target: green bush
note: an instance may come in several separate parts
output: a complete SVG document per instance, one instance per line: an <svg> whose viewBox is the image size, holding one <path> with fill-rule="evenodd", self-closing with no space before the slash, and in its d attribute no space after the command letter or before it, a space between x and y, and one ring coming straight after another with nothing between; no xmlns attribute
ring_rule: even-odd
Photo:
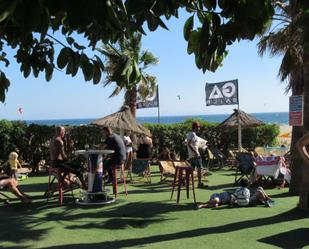
<svg viewBox="0 0 309 249"><path fill-rule="evenodd" d="M151 132L153 136L153 154L157 155L160 150L164 147L168 147L172 151L178 153L182 158L186 158L186 146L183 144L187 133L191 130L192 118L183 123L173 124L144 124ZM219 149L225 153L229 150L238 148L238 128L218 129L216 123L209 123L201 120L197 120L201 123L201 129L197 135L207 140L210 145ZM264 125L252 128L242 128L242 146L247 149L252 150L258 146L270 146L275 145L277 135L279 134L279 127L276 125Z"/></svg>
<svg viewBox="0 0 309 249"><path fill-rule="evenodd" d="M0 155L0 160L6 161L10 152L17 151L22 159L27 161L34 164L37 160L49 158L49 143L54 131L54 126L39 125L33 124L27 126L25 122L15 121L0 120L0 142L1 146ZM155 157L163 147L167 147L172 151L178 154L185 159L187 155L186 147L184 143L186 135L191 129L192 119L189 119L182 123L172 124L143 124L152 132L153 144L153 157ZM85 148L86 143L92 148L96 145L102 143L104 139L100 128L92 126L66 126L67 133L65 139L67 154L71 156L73 151ZM209 123L201 120L197 120L201 123L201 129L198 135L207 140L209 144L220 149L221 151L226 152L231 149L236 149L238 145L238 133L237 129L218 129L216 123ZM242 128L242 143L244 148L251 149L257 146L274 145L276 141L276 137L279 133L279 127L276 125L265 125L253 128Z"/></svg>
<svg viewBox="0 0 309 249"><path fill-rule="evenodd" d="M28 145L28 140L26 136L26 132L27 126L25 122L18 121L14 121L0 120L0 143L1 147L0 152L0 161L4 161L8 160L8 156L10 152L14 151L18 152L19 156L23 159L26 155L25 151Z"/></svg>

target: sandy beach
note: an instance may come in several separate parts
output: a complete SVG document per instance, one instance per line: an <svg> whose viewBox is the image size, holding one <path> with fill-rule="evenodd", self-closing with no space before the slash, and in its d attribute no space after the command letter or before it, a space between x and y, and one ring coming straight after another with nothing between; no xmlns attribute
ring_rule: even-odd
<svg viewBox="0 0 309 249"><path fill-rule="evenodd" d="M287 146L290 146L291 142L292 128L292 126L286 125L281 125L279 126L280 132L278 138L278 140L279 144L283 144Z"/></svg>

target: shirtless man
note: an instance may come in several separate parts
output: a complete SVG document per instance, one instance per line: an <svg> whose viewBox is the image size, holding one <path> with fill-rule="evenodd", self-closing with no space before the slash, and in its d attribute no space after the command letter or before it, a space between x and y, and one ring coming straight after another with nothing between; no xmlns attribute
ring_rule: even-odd
<svg viewBox="0 0 309 249"><path fill-rule="evenodd" d="M79 185L81 184L84 189L86 188L83 178L80 165L74 165L69 161L68 160L64 150L64 143L63 139L65 135L65 128L62 126L58 126L55 131L55 135L50 144L50 158L52 162L52 166L54 167L63 169L70 173L72 173L76 175L80 181ZM66 175L65 173L64 178L65 180Z"/></svg>

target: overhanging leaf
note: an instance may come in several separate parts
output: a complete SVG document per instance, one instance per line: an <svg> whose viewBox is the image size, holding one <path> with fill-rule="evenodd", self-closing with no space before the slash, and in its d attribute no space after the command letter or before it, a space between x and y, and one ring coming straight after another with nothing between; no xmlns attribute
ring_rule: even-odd
<svg viewBox="0 0 309 249"><path fill-rule="evenodd" d="M57 64L60 69L63 69L68 63L69 49L67 48L62 48L62 49L59 54L57 60Z"/></svg>
<svg viewBox="0 0 309 249"><path fill-rule="evenodd" d="M2 22L3 21L13 13L16 7L17 1L18 0L2 0L0 3L0 22Z"/></svg>
<svg viewBox="0 0 309 249"><path fill-rule="evenodd" d="M188 18L185 23L184 28L184 37L186 41L188 41L193 28L194 22L194 16L192 16Z"/></svg>
<svg viewBox="0 0 309 249"><path fill-rule="evenodd" d="M75 40L71 37L66 37L66 39L69 45L72 45L73 44Z"/></svg>
<svg viewBox="0 0 309 249"><path fill-rule="evenodd" d="M6 77L4 73L0 71L0 101L3 102L5 101L5 95L10 85L10 82Z"/></svg>

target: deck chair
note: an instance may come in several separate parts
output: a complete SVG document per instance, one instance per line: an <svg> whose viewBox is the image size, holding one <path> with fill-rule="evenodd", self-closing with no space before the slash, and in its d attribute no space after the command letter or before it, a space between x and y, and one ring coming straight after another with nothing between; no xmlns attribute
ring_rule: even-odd
<svg viewBox="0 0 309 249"><path fill-rule="evenodd" d="M207 155L207 166L205 166L209 169L211 168L213 163L214 163L215 159L215 158L212 152L209 148L206 149Z"/></svg>
<svg viewBox="0 0 309 249"><path fill-rule="evenodd" d="M132 175L136 175L141 178L145 178L147 183L151 183L151 177L150 164L148 159L133 159L132 162L132 168L129 174L130 181L133 183L134 181Z"/></svg>
<svg viewBox="0 0 309 249"><path fill-rule="evenodd" d="M236 158L236 154L233 150L229 150L227 156L228 154L226 161L227 164L229 165L230 169L235 168L237 164Z"/></svg>
<svg viewBox="0 0 309 249"><path fill-rule="evenodd" d="M254 148L255 153L261 156L267 156L269 153L266 152L264 147L255 147L255 150Z"/></svg>
<svg viewBox="0 0 309 249"><path fill-rule="evenodd" d="M179 161L173 161L174 169L177 166L191 166L190 162L185 160L181 160ZM209 174L208 170L207 169L202 167L201 171L202 170L201 174L202 172L202 179L207 181L207 177ZM193 173L194 178L198 177L197 176L197 172L195 170Z"/></svg>
<svg viewBox="0 0 309 249"><path fill-rule="evenodd" d="M234 185L238 183L241 179L246 178L249 180L250 179L250 175L253 169L255 164L253 155L249 152L240 152L236 154L236 158L237 164L235 175L235 180Z"/></svg>
<svg viewBox="0 0 309 249"><path fill-rule="evenodd" d="M225 159L226 161L225 156L221 151L216 148L212 147L208 147L207 149L207 153L208 161L207 166L210 170L210 168L214 168L216 165L218 168L222 168L224 165Z"/></svg>
<svg viewBox="0 0 309 249"><path fill-rule="evenodd" d="M190 163L187 161L184 160L180 161L173 161L173 163L174 167L179 166L190 166Z"/></svg>
<svg viewBox="0 0 309 249"><path fill-rule="evenodd" d="M165 181L167 177L173 177L175 174L175 167L173 161L165 160L160 160L159 162L158 160L161 176L160 181Z"/></svg>

